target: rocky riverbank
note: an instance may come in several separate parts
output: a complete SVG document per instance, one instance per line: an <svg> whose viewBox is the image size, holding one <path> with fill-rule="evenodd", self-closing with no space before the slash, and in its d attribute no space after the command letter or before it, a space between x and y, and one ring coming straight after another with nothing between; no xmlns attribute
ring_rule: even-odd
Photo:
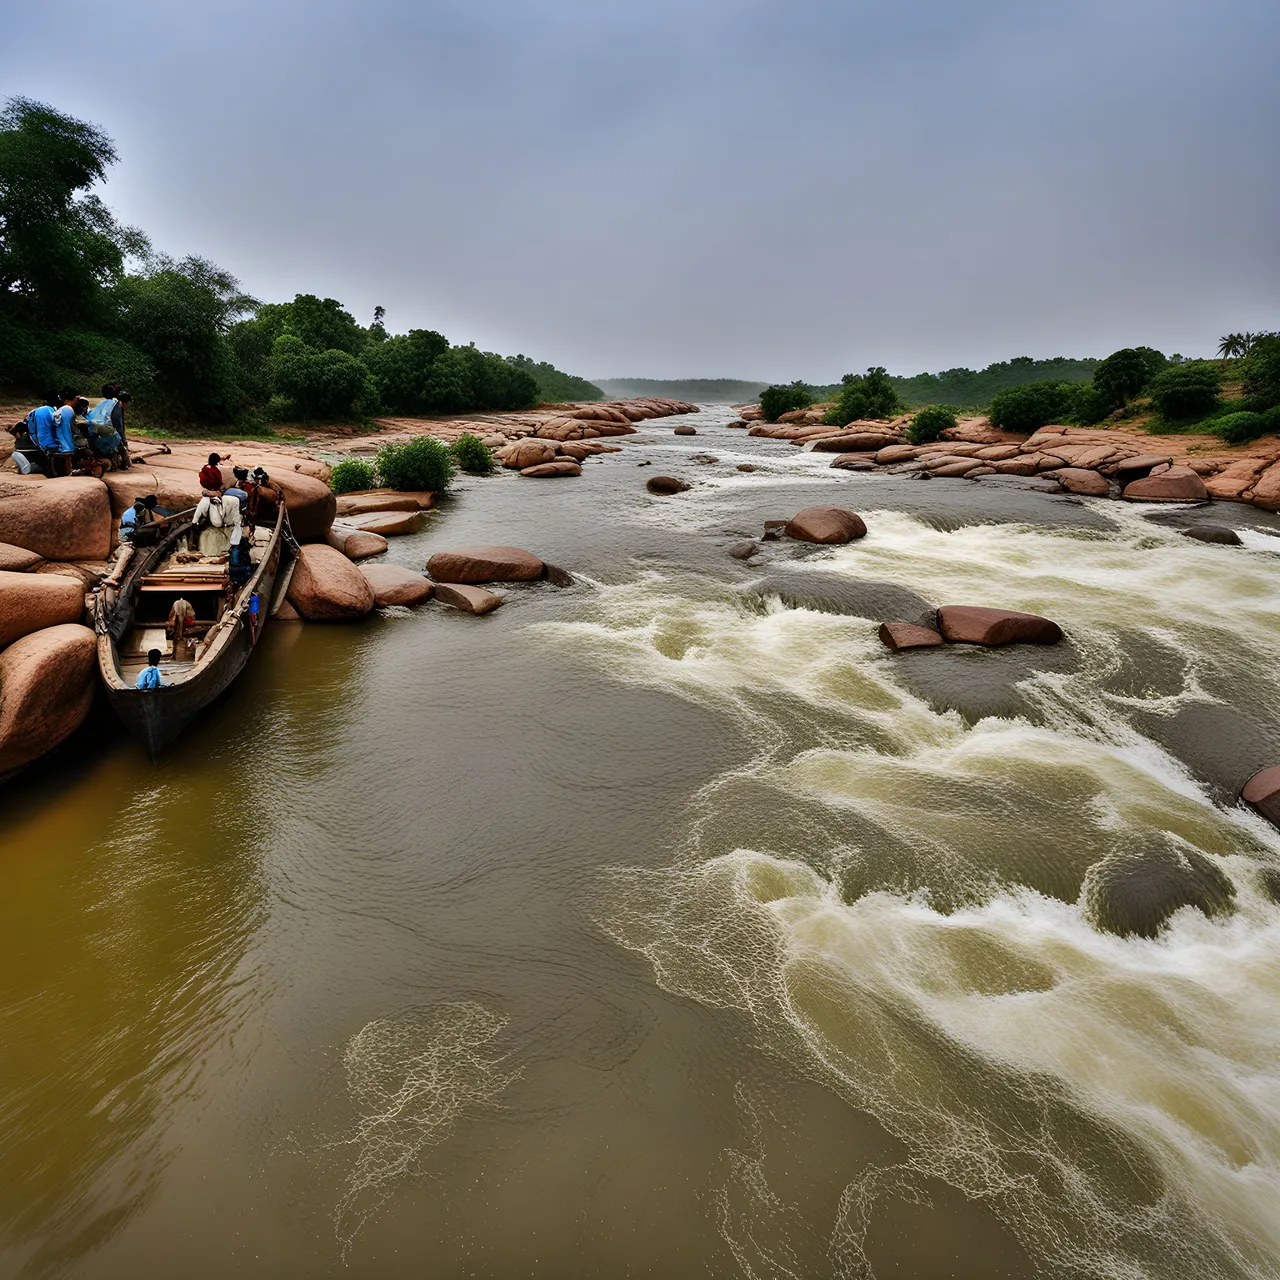
<svg viewBox="0 0 1280 1280"><path fill-rule="evenodd" d="M142 495L155 494L161 507L182 511L200 499L199 469L214 449L239 465L264 468L285 500L294 534L304 545L277 617L317 620L357 619L379 606L421 603L432 596L433 582L392 565L357 567L357 562L386 551L389 538L419 532L434 495L380 491L336 497L329 486L330 468L322 452L368 453L393 440L426 433L451 443L467 432L481 436L503 464L533 478L580 476L583 459L615 450L602 439L635 433L635 423L697 411L682 401L649 399L605 404L551 406L536 412L447 421L386 420L378 434L348 441L334 431L318 435L315 447L209 440L140 441L131 453L132 468L103 478L20 476L7 453L0 459L0 777L40 759L76 731L88 717L98 686L96 639L91 625L95 590L112 569L121 515ZM464 584L447 601L468 612L484 613L501 604L501 597Z"/></svg>

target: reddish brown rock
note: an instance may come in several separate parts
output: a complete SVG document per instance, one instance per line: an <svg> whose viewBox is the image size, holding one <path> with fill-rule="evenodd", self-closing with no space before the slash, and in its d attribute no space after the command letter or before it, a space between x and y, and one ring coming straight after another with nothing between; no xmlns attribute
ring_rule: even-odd
<svg viewBox="0 0 1280 1280"><path fill-rule="evenodd" d="M1246 784L1241 793L1241 798L1263 817L1274 825L1280 827L1280 766L1272 766L1254 775Z"/></svg>
<svg viewBox="0 0 1280 1280"><path fill-rule="evenodd" d="M902 446L904 442L897 434L866 432L840 432L842 433L820 436L813 440L811 447L814 452L869 452L874 453L882 449L894 446Z"/></svg>
<svg viewBox="0 0 1280 1280"><path fill-rule="evenodd" d="M755 465L747 463L742 463L737 465L736 469L740 472L748 473L756 471L757 469Z"/></svg>
<svg viewBox="0 0 1280 1280"><path fill-rule="evenodd" d="M1202 479L1188 467L1171 466L1156 473L1129 483L1123 490L1123 498L1133 501L1169 502L1182 501L1205 501L1209 497Z"/></svg>
<svg viewBox="0 0 1280 1280"><path fill-rule="evenodd" d="M1051 620L1032 614L985 607L959 606L943 606L938 611L939 628L946 641L996 646L1014 643L1053 644L1063 639L1061 628Z"/></svg>
<svg viewBox="0 0 1280 1280"><path fill-rule="evenodd" d="M943 466L929 466L929 473L934 476L945 477L964 477L976 469L981 468L981 463L973 459L963 459L946 462Z"/></svg>
<svg viewBox="0 0 1280 1280"><path fill-rule="evenodd" d="M727 553L733 558L741 560L749 559L758 553L760 549L759 545L753 540L745 540L730 545L727 549Z"/></svg>
<svg viewBox="0 0 1280 1280"><path fill-rule="evenodd" d="M1253 485L1250 499L1254 505L1268 511L1280 511L1280 463L1275 463L1263 472ZM1221 477L1214 477L1215 481Z"/></svg>
<svg viewBox="0 0 1280 1280"><path fill-rule="evenodd" d="M959 421L956 427L944 430L944 437L948 439L984 444L992 444L1001 442L1002 438L999 431L991 427L988 419L983 416Z"/></svg>
<svg viewBox="0 0 1280 1280"><path fill-rule="evenodd" d="M887 622L880 625L878 635L882 643L895 652L908 649L940 646L944 643L942 635L932 628L904 622Z"/></svg>
<svg viewBox="0 0 1280 1280"><path fill-rule="evenodd" d="M1156 466L1171 463L1170 455L1159 455L1147 453L1120 459L1115 463L1115 470L1122 475L1128 473L1145 472Z"/></svg>
<svg viewBox="0 0 1280 1280"><path fill-rule="evenodd" d="M688 424L680 424L673 429L673 434L684 436L692 436L697 434L696 428Z"/></svg>
<svg viewBox="0 0 1280 1280"><path fill-rule="evenodd" d="M593 451L586 442L564 442L559 445L559 454L576 462L580 463L592 455Z"/></svg>
<svg viewBox="0 0 1280 1280"><path fill-rule="evenodd" d="M1037 474L1038 469L1035 461L1031 458L1022 457L992 462L992 466L997 473L1022 476L1031 476Z"/></svg>
<svg viewBox="0 0 1280 1280"><path fill-rule="evenodd" d="M462 611L479 615L487 614L500 606L504 600L502 596L476 586L450 583L439 583L434 587L436 598L440 603L449 605Z"/></svg>
<svg viewBox="0 0 1280 1280"><path fill-rule="evenodd" d="M875 455L868 453L849 453L840 455L831 461L831 468L855 471L866 471L873 470L875 466Z"/></svg>
<svg viewBox="0 0 1280 1280"><path fill-rule="evenodd" d="M1016 444L1000 444L980 448L975 456L986 461L993 462L1006 460L1018 457L1021 452L1021 446Z"/></svg>
<svg viewBox="0 0 1280 1280"><path fill-rule="evenodd" d="M573 477L582 475L582 469L579 463L571 459L558 459L553 461L522 468L519 474L524 477L539 478Z"/></svg>
<svg viewBox="0 0 1280 1280"><path fill-rule="evenodd" d="M676 478L667 476L654 476L647 481L646 488L649 493L657 495L671 495L687 491L690 487L688 484Z"/></svg>
<svg viewBox="0 0 1280 1280"><path fill-rule="evenodd" d="M399 565L387 563L375 565L362 566L360 571L368 581L373 590L375 606L413 606L429 600L434 590L433 584L422 575Z"/></svg>
<svg viewBox="0 0 1280 1280"><path fill-rule="evenodd" d="M428 492L403 492L383 490L370 490L337 496L336 518L341 519L353 516L394 511L415 512L431 508L434 496Z"/></svg>
<svg viewBox="0 0 1280 1280"><path fill-rule="evenodd" d="M1110 482L1096 471L1072 466L1054 470L1054 479L1060 482L1068 492L1084 496L1107 497L1110 493Z"/></svg>
<svg viewBox="0 0 1280 1280"><path fill-rule="evenodd" d="M334 524L325 534L325 541L353 561L365 559L385 552L390 544L383 535L356 528L340 521Z"/></svg>
<svg viewBox="0 0 1280 1280"><path fill-rule="evenodd" d="M5 476L0 481L0 541L33 552L47 560L98 560L110 554L112 526L111 506L106 486L100 481L89 478L62 478L51 480L38 477Z"/></svg>
<svg viewBox="0 0 1280 1280"><path fill-rule="evenodd" d="M843 544L866 535L867 529L861 517L850 511L832 506L814 506L800 511L785 525L785 533L790 538L818 544Z"/></svg>
<svg viewBox="0 0 1280 1280"><path fill-rule="evenodd" d="M42 562L42 558L37 554L20 547L5 543L0 543L0 571L9 572L24 572L33 568Z"/></svg>
<svg viewBox="0 0 1280 1280"><path fill-rule="evenodd" d="M1252 493L1258 479L1270 464L1266 459L1247 458L1230 463L1214 476L1205 480L1206 490L1211 498L1235 501L1245 501Z"/></svg>
<svg viewBox="0 0 1280 1280"><path fill-rule="evenodd" d="M436 582L472 584L490 582L533 581L543 577L545 569L543 561L526 550L509 546L484 546L465 547L433 554L427 562L427 570Z"/></svg>
<svg viewBox="0 0 1280 1280"><path fill-rule="evenodd" d="M272 617L281 621L302 621L301 616L287 598L280 601L273 611Z"/></svg>
<svg viewBox="0 0 1280 1280"><path fill-rule="evenodd" d="M897 463L914 460L918 454L918 447L908 444L895 444L879 449L875 456L875 460L878 465L891 465Z"/></svg>
<svg viewBox="0 0 1280 1280"><path fill-rule="evenodd" d="M374 606L374 594L367 578L343 553L325 544L308 544L301 548L286 596L302 617L310 621L335 620L350 620L366 616Z"/></svg>
<svg viewBox="0 0 1280 1280"><path fill-rule="evenodd" d="M96 639L92 629L76 624L65 624L37 631L20 638L0 653L0 774L11 772L35 760L66 739L87 717L97 685Z"/></svg>
<svg viewBox="0 0 1280 1280"><path fill-rule="evenodd" d="M85 584L78 576L0 571L0 649L22 637L46 628L80 621L85 607Z"/></svg>
<svg viewBox="0 0 1280 1280"><path fill-rule="evenodd" d="M532 439L523 439L501 451L501 459L504 467L517 470L552 462L556 456L556 445L548 440Z"/></svg>
<svg viewBox="0 0 1280 1280"><path fill-rule="evenodd" d="M427 525L429 517L425 511L390 511L353 516L346 518L344 523L358 530L377 534L385 538L410 535L421 532Z"/></svg>

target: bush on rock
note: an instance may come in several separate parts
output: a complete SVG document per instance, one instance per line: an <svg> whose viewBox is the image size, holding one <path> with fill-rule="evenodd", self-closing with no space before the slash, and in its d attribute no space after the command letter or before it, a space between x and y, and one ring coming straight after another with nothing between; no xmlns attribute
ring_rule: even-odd
<svg viewBox="0 0 1280 1280"><path fill-rule="evenodd" d="M841 388L834 404L824 416L823 422L829 425L843 426L858 420L889 418L902 410L902 403L885 367L869 367L865 375L846 374L842 379Z"/></svg>
<svg viewBox="0 0 1280 1280"><path fill-rule="evenodd" d="M760 396L760 405L765 421L775 423L782 414L807 407L812 403L812 395L807 385L797 381L789 385L774 385L767 388Z"/></svg>
<svg viewBox="0 0 1280 1280"><path fill-rule="evenodd" d="M487 475L493 471L495 465L492 453L479 437L470 433L464 433L452 447L451 451L454 459L460 469L468 474Z"/></svg>
<svg viewBox="0 0 1280 1280"><path fill-rule="evenodd" d="M955 427L957 423L956 413L945 405L931 405L922 409L916 414L908 428L906 434L909 442L916 445L932 443L939 439L944 431Z"/></svg>
<svg viewBox="0 0 1280 1280"><path fill-rule="evenodd" d="M346 459L336 464L332 469L330 477L330 485L334 493L339 495L373 488L375 484L375 475L373 467L366 461L358 459Z"/></svg>
<svg viewBox="0 0 1280 1280"><path fill-rule="evenodd" d="M423 491L440 492L447 488L454 474L454 462L449 450L441 441L422 435L401 443L383 445L376 457L377 470L385 487L395 490L419 492Z"/></svg>

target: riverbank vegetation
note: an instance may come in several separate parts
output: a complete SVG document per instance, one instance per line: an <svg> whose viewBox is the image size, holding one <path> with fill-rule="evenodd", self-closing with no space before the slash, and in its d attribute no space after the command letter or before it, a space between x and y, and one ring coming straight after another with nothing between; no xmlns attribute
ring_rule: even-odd
<svg viewBox="0 0 1280 1280"><path fill-rule="evenodd" d="M132 392L134 424L232 424L242 431L259 431L269 422L354 421L379 413L414 415L520 410L545 400L600 399L603 393L591 384L522 355L507 357L452 343L434 330L389 333L381 306L364 327L336 300L300 292L288 303L262 303L248 295L233 275L196 255L177 260L156 251L142 230L121 225L94 190L119 156L105 131L30 99L15 96L0 111L0 388L21 395L43 395L71 387L91 395L106 381L121 382Z"/></svg>

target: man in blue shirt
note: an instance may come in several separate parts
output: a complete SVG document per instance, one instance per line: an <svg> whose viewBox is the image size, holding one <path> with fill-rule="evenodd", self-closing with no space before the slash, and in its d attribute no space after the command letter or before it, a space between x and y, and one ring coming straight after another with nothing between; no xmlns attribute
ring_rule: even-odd
<svg viewBox="0 0 1280 1280"><path fill-rule="evenodd" d="M165 683L161 675L159 668L161 653L159 649L151 649L148 653L148 665L139 675L135 687L140 690L155 690L165 687Z"/></svg>
<svg viewBox="0 0 1280 1280"><path fill-rule="evenodd" d="M57 428L58 424L58 415L54 407L56 399L51 396L48 401L30 412L27 419L28 428L40 448L50 455L58 452Z"/></svg>

